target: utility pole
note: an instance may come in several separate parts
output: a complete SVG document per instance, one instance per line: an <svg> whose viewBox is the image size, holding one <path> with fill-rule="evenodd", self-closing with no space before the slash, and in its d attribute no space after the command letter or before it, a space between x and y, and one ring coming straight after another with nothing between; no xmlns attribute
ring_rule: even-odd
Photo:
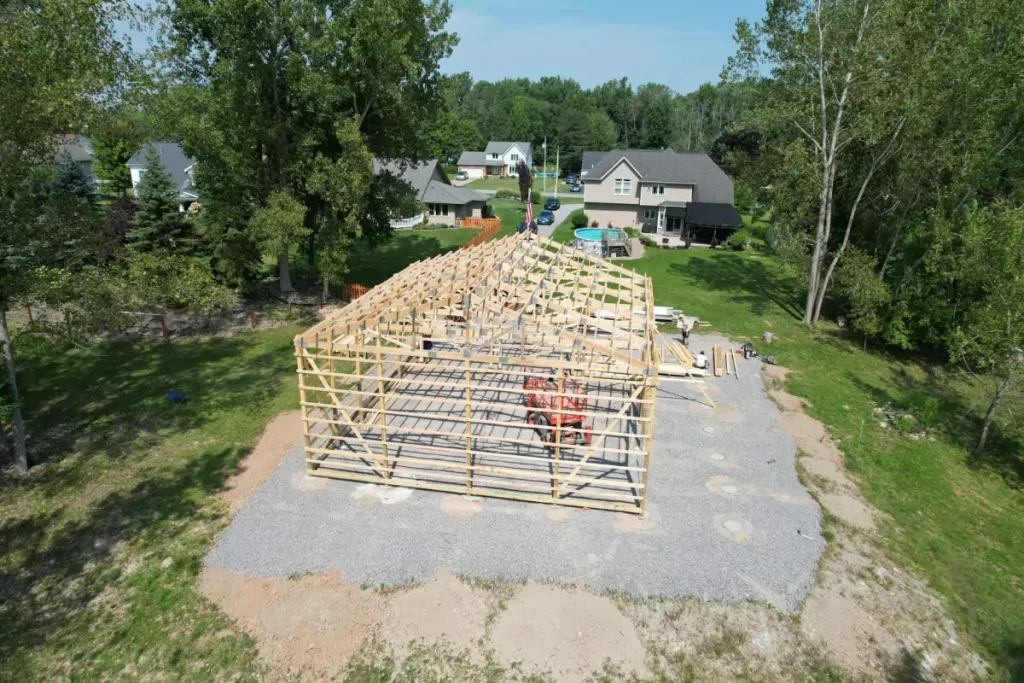
<svg viewBox="0 0 1024 683"><path fill-rule="evenodd" d="M555 179L554 196L557 200L558 194L559 170L559 159L560 147L556 147L556 164Z"/></svg>
<svg viewBox="0 0 1024 683"><path fill-rule="evenodd" d="M543 181L543 190L546 194L547 190L546 186L547 176L547 169L546 154L547 150L546 139L546 135L543 144L544 158L543 175L542 173Z"/></svg>

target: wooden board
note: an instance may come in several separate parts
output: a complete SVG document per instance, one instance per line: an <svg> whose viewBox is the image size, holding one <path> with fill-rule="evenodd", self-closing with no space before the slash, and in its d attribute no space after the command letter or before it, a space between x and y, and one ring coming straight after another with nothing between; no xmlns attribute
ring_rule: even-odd
<svg viewBox="0 0 1024 683"><path fill-rule="evenodd" d="M721 377L723 373L724 356L720 345L714 345L713 348L712 360L713 366L713 372L715 377Z"/></svg>

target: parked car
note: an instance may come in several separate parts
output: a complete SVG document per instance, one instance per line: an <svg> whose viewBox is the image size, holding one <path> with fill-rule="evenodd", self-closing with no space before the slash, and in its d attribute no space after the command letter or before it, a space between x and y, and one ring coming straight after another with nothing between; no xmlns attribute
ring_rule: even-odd
<svg viewBox="0 0 1024 683"><path fill-rule="evenodd" d="M532 220L529 226L529 230L534 233L537 233L538 230L537 225L537 220ZM522 233L526 231L527 227L526 221L522 221L517 228L517 233Z"/></svg>
<svg viewBox="0 0 1024 683"><path fill-rule="evenodd" d="M581 193L583 190L582 185L578 183L574 183L576 184L571 185L569 189L570 192L575 193Z"/></svg>
<svg viewBox="0 0 1024 683"><path fill-rule="evenodd" d="M553 197L547 199L544 204L544 209L546 210L553 211L559 209L561 205L559 200Z"/></svg>
<svg viewBox="0 0 1024 683"><path fill-rule="evenodd" d="M579 180L579 175L572 173L566 175L564 181L565 179L566 184L571 185L577 184Z"/></svg>
<svg viewBox="0 0 1024 683"><path fill-rule="evenodd" d="M538 216L536 223L540 225L551 225L554 223L555 219L553 212L549 210L542 210Z"/></svg>
<svg viewBox="0 0 1024 683"><path fill-rule="evenodd" d="M463 170L458 170L454 176L454 179L462 181L464 180L468 180L469 176L467 171Z"/></svg>

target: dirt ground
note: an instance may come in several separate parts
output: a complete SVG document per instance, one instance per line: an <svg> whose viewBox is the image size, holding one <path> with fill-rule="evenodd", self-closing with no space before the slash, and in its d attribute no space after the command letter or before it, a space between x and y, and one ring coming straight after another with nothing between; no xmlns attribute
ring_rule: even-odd
<svg viewBox="0 0 1024 683"><path fill-rule="evenodd" d="M414 644L452 648L477 661L494 661L558 681L581 682L603 668L620 678L664 675L671 679L728 680L756 672L757 680L786 680L828 664L868 680L967 681L985 677L984 662L962 645L940 602L920 579L889 561L872 536L882 517L865 503L844 468L842 456L822 425L805 414L801 401L782 390L786 369L765 365L763 372L769 394L780 408L779 419L801 452L798 465L807 487L828 513L826 527L832 536L815 581L796 618L759 602L713 603L690 599L639 599L623 594L596 594L576 587L534 582L519 584L476 581L443 573L420 585L360 588L334 572L280 579L253 578L207 567L200 576L200 589L255 639L262 657L279 675L324 681L344 672L353 659L382 648L400 658ZM298 413L290 412L276 418L223 494L233 513L299 442ZM452 505L469 505L452 496Z"/></svg>

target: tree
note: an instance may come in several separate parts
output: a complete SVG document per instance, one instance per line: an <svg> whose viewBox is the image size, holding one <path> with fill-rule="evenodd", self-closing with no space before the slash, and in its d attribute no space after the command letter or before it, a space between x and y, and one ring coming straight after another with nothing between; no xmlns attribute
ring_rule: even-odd
<svg viewBox="0 0 1024 683"><path fill-rule="evenodd" d="M92 136L93 146L93 167L95 175L101 182L103 192L108 195L120 196L128 193L132 188L131 174L126 164L143 143L135 125L126 117L113 113L100 123Z"/></svg>
<svg viewBox="0 0 1024 683"><path fill-rule="evenodd" d="M45 195L34 181L52 167L57 134L83 129L98 100L117 96L124 67L132 62L113 34L114 19L123 15L124 7L95 0L40 0L32 3L5 3L0 6L0 43L3 47L0 71L3 95L0 99L0 212L0 346L6 367L16 469L23 472L29 467L14 358L5 312L12 300L29 292L33 281L28 276L43 259L50 259L62 252L52 234L27 228L44 208Z"/></svg>
<svg viewBox="0 0 1024 683"><path fill-rule="evenodd" d="M586 149L599 151L610 150L618 144L617 133L614 121L605 111L599 109L588 113L587 124L588 128L585 145Z"/></svg>
<svg viewBox="0 0 1024 683"><path fill-rule="evenodd" d="M138 199L132 217L132 227L127 236L128 246L135 251L165 251L171 253L190 254L195 247L195 236L186 218L179 208L178 191L154 147L148 146L145 158L145 167L138 184Z"/></svg>
<svg viewBox="0 0 1024 683"><path fill-rule="evenodd" d="M59 156L56 171L55 190L60 192L91 200L96 196L96 188L81 166L65 151Z"/></svg>
<svg viewBox="0 0 1024 683"><path fill-rule="evenodd" d="M520 197L523 202L529 201L532 184L532 173L524 161L519 161L517 165L516 170L518 177L518 184L520 193Z"/></svg>
<svg viewBox="0 0 1024 683"><path fill-rule="evenodd" d="M304 223L306 208L292 196L285 192L275 192L268 197L266 205L255 212L250 220L250 229L253 236L265 253L277 258L286 253L290 245L298 243L307 236L309 232ZM286 256L285 261L280 270L280 287L282 292L290 292L292 289Z"/></svg>
<svg viewBox="0 0 1024 683"><path fill-rule="evenodd" d="M458 157L463 151L481 149L485 142L472 121L464 119L454 112L442 112L438 118L432 121L426 126L425 135L427 139L427 149L430 157L439 159L443 163L450 163Z"/></svg>
<svg viewBox="0 0 1024 683"><path fill-rule="evenodd" d="M1007 394L1024 362L1024 209L1001 205L989 208L971 207L958 219L955 231L956 237L943 262L958 304L949 345L951 359L989 374L996 380L975 451L980 452L984 449L996 411Z"/></svg>
<svg viewBox="0 0 1024 683"><path fill-rule="evenodd" d="M382 213L369 210L371 202L387 193L376 192L371 158L422 160L430 153L422 122L434 119L443 104L438 62L449 54L455 38L442 30L451 10L447 2L424 3L419 0L357 0L339 5L325 0L255 3L242 0L161 2L159 12L169 29L162 64L166 76L161 86L167 100L166 110L176 109L175 123L183 149L197 160L195 179L203 194L203 225L213 240L219 271L246 274L256 265L251 260L258 252L249 220L274 192L285 192L304 206L308 259L323 273L346 260L348 246L356 239L378 240L390 235L390 224L366 219ZM278 259L283 282L289 257L283 248Z"/></svg>

